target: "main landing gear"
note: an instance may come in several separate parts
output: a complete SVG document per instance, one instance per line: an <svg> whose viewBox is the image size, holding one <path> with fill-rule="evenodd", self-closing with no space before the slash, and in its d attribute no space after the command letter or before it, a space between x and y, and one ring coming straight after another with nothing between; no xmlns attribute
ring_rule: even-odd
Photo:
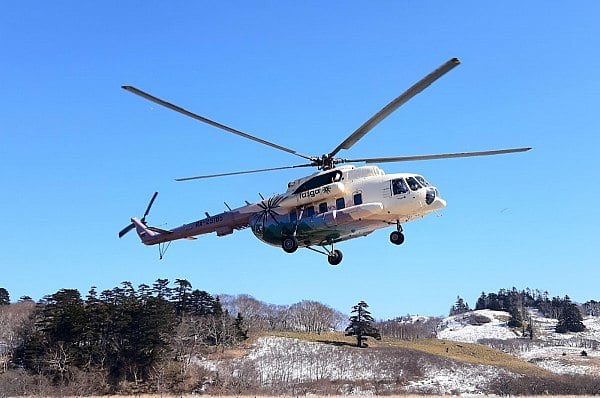
<svg viewBox="0 0 600 398"><path fill-rule="evenodd" d="M398 221L397 224L397 231L393 231L390 235L390 242L396 245L400 245L404 242L405 238L403 233L403 229L400 223Z"/></svg>
<svg viewBox="0 0 600 398"><path fill-rule="evenodd" d="M282 246L283 250L287 253L294 253L298 248L298 242L296 238L292 236L287 237L283 238L282 242Z"/></svg>
<svg viewBox="0 0 600 398"><path fill-rule="evenodd" d="M306 246L307 250L308 249L327 256L328 263L332 266L336 266L340 264L343 258L343 255L341 251L333 248L333 244L331 244L331 249L329 249L324 245L319 246L324 250L320 250L310 246ZM287 236L282 239L281 245L283 250L287 253L294 253L298 248L298 240L293 236Z"/></svg>

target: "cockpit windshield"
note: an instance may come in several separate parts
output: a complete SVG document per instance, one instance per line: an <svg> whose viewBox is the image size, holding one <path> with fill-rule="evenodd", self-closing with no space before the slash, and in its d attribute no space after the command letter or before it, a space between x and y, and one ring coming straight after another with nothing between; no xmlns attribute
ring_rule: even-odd
<svg viewBox="0 0 600 398"><path fill-rule="evenodd" d="M415 177L409 177L405 179L408 185L412 191L416 191L420 189L421 187L421 186Z"/></svg>
<svg viewBox="0 0 600 398"><path fill-rule="evenodd" d="M409 189L404 179L403 178L400 178L392 180L392 185L393 195L397 195L409 193Z"/></svg>
<svg viewBox="0 0 600 398"><path fill-rule="evenodd" d="M432 185L431 184L425 180L422 176L415 176L415 177L420 184L424 187L428 187Z"/></svg>

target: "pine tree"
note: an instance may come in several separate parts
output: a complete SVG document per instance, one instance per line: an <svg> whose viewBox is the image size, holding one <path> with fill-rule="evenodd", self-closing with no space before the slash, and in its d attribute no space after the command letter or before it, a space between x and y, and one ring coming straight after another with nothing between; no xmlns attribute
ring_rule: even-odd
<svg viewBox="0 0 600 398"><path fill-rule="evenodd" d="M482 310L487 308L487 295L484 293L486 292L482 292L476 303L475 311L476 310Z"/></svg>
<svg viewBox="0 0 600 398"><path fill-rule="evenodd" d="M510 320L509 318L508 325L510 327L514 327L514 328L523 326L522 317L521 312L517 304L512 304L509 308Z"/></svg>
<svg viewBox="0 0 600 398"><path fill-rule="evenodd" d="M6 305L10 304L10 300L9 293L5 288L0 288L0 305Z"/></svg>
<svg viewBox="0 0 600 398"><path fill-rule="evenodd" d="M559 333L574 332L580 332L586 329L585 328L581 314L576 304L572 303L569 297L565 296L562 304L560 313L558 319L558 323L555 330Z"/></svg>
<svg viewBox="0 0 600 398"><path fill-rule="evenodd" d="M470 311L470 308L468 304L459 296L457 296L457 300L455 304L451 307L449 314L451 316L461 314Z"/></svg>
<svg viewBox="0 0 600 398"><path fill-rule="evenodd" d="M242 341L247 339L248 337L248 329L244 327L244 319L241 313L239 311L238 314L234 321L234 325L235 341Z"/></svg>
<svg viewBox="0 0 600 398"><path fill-rule="evenodd" d="M362 343L369 337L371 337L380 340L381 336L378 330L373 326L374 320L369 311L367 310L368 306L366 302L360 301L357 305L353 306L352 315L350 318L350 324L345 330L345 336L357 336L357 347L361 348L367 346Z"/></svg>

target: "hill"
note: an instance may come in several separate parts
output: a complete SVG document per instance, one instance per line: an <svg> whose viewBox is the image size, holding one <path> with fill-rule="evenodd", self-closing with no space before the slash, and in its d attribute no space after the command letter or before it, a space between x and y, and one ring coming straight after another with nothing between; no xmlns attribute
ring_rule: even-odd
<svg viewBox="0 0 600 398"><path fill-rule="evenodd" d="M440 324L437 338L461 342L479 343L510 354L516 357L534 364L557 374L575 374L600 376L600 317L588 317L584 319L585 331L577 333L556 333L555 328L557 323L556 319L543 317L537 310L529 309L528 313L533 321L535 339L524 338L521 329L508 327L509 313L502 311L479 310L449 317L443 320Z"/></svg>
<svg viewBox="0 0 600 398"><path fill-rule="evenodd" d="M176 288L167 290L168 280L158 280L153 287L154 293L141 284L138 292L129 284L97 295L92 289L85 302L77 290L63 289L36 304L29 300L0 307L0 396L73 394L84 395L117 393L136 394L147 392L277 395L319 394L324 395L349 394L600 394L600 313L595 306L581 306L589 316L583 320L584 330L576 333L556 333L557 320L548 316L560 313L550 300L538 300L535 308L519 303L520 319L527 319L521 327L514 327L514 312L485 309L467 311L445 318L407 316L380 322L382 341L369 340L367 349L354 348L356 339L333 331L343 329L340 313L317 302L305 301L289 306L269 306L247 296L217 299L206 292L191 289L183 280L176 281ZM494 295L483 296L495 306Z"/></svg>
<svg viewBox="0 0 600 398"><path fill-rule="evenodd" d="M520 331L507 327L508 313L501 311L480 310L446 318L439 323L438 339L424 339L412 341L385 338L381 341L369 341L369 349L360 349L352 346L354 340L339 333L315 334L293 333L280 333L258 336L234 356L223 353L200 360L198 364L209 370L228 377L252 391L266 391L279 394L410 394L535 394L551 392L555 394L600 393L600 355L597 344L600 340L600 319L586 318L587 332L560 335L552 331L556 321L533 314L538 327L539 338L534 341L522 338ZM586 356L582 356L582 345L587 347Z"/></svg>

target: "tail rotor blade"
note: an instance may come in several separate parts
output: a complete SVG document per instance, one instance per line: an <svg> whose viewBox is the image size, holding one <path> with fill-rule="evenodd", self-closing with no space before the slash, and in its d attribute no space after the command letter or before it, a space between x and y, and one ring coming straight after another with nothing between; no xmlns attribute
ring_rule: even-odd
<svg viewBox="0 0 600 398"><path fill-rule="evenodd" d="M155 192L150 201L149 204L146 209L141 220L142 220L143 223L145 221L145 217L149 214L151 208L158 194L158 192Z"/></svg>
<svg viewBox="0 0 600 398"><path fill-rule="evenodd" d="M135 228L135 225L132 223L119 232L118 236L121 238L133 229Z"/></svg>

